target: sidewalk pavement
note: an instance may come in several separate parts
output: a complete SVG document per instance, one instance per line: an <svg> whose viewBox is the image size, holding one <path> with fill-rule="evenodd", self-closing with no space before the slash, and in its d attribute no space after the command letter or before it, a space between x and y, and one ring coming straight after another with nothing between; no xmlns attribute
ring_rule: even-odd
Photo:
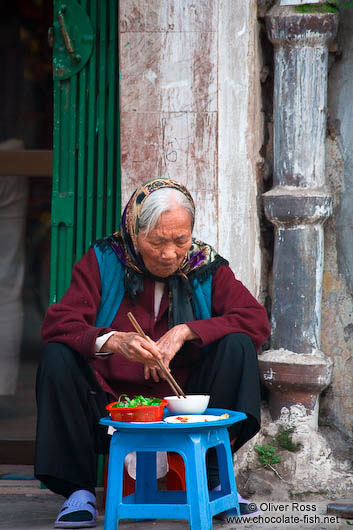
<svg viewBox="0 0 353 530"><path fill-rule="evenodd" d="M215 530L322 530L346 530L353 525L353 520L347 521L334 515L327 515L327 504L333 500L312 496L304 501L295 500L284 502L257 498L252 499L262 510L261 516L255 517L252 522L243 519L241 524L235 522L223 523L215 519L213 521L213 526ZM9 480L2 478L0 482L0 530L52 530L54 522L64 499L60 496L56 495L45 489L41 489L38 480ZM188 521L174 520L139 521L123 521L119 523L119 530L185 530L189 529ZM97 493L99 513L96 530L104 530L104 509L102 505L103 492L101 487ZM22 470L22 475L30 477L26 470ZM4 470L0 469L0 476L5 477ZM352 498L345 501L351 502Z"/></svg>

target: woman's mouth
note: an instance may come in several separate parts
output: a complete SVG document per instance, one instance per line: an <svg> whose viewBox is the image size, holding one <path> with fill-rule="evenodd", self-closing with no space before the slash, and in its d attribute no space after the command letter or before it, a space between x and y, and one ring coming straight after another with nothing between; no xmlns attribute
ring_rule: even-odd
<svg viewBox="0 0 353 530"><path fill-rule="evenodd" d="M159 264L157 268L159 270L163 272L167 272L170 273L174 272L177 268L176 264L174 263L170 263L172 264Z"/></svg>

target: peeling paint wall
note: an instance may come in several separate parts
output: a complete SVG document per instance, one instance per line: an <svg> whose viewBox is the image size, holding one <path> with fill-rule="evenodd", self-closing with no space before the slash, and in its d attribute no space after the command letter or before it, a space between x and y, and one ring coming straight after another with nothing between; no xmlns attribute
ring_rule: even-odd
<svg viewBox="0 0 353 530"><path fill-rule="evenodd" d="M262 143L263 120L260 108L260 95L257 11L256 1L232 2L225 0L200 0L193 2L186 0L121 0L120 5L121 118L122 188L122 204L126 203L136 185L149 178L162 175L179 180L188 186L197 204L195 235L213 245L228 259L236 275L258 297L260 292L261 265L260 234L257 207L257 188L256 165L260 159L259 153Z"/></svg>
<svg viewBox="0 0 353 530"><path fill-rule="evenodd" d="M257 295L260 291L261 256L259 243L260 232L256 206L259 185L256 181L256 165L262 159L259 154L263 141L263 122L260 81L261 57L258 49L259 43L256 6L256 2L250 0L246 2L235 2L223 1L219 3L219 108L219 152L218 156L219 166L218 178L219 200L219 247L225 256L229 256L235 274Z"/></svg>
<svg viewBox="0 0 353 530"><path fill-rule="evenodd" d="M334 367L332 384L321 398L320 412L324 421L329 421L351 438L353 434L353 342L352 338L353 306L353 294L350 287L353 277L353 271L341 266L344 255L352 253L353 231L351 222L349 218L352 211L342 215L342 207L344 210L345 193L352 202L352 194L347 189L353 182L345 182L346 178L352 179L353 172L348 171L350 154L353 138L346 137L344 141L339 133L338 137L334 132L328 137L326 145L327 153L327 170L334 202L334 208L333 217L328 221L325 231L325 256L323 282L322 315L322 348L327 355L331 357L334 363ZM342 237L342 218L346 217L345 231L350 229L350 241ZM343 142L351 143L349 149L343 147ZM352 64L352 82L353 80L353 62ZM347 105L351 105L351 101L347 101ZM337 94L333 95L336 100Z"/></svg>
<svg viewBox="0 0 353 530"><path fill-rule="evenodd" d="M321 400L321 415L351 438L353 434L353 210L352 206L353 194L353 104L352 100L353 86L353 12L347 9L340 22L339 36L337 44L339 59L332 57L332 64L329 77L328 95L329 115L329 133L326 144L326 161L327 173L334 201L333 216L327 223L325 231L325 254L322 309L322 350L333 359L334 365L333 382Z"/></svg>

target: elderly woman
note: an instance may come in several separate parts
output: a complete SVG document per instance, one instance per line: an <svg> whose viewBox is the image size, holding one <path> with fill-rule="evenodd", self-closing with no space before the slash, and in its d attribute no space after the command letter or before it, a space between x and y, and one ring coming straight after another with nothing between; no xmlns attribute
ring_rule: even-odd
<svg viewBox="0 0 353 530"><path fill-rule="evenodd" d="M122 394L164 397L170 394L170 388L160 372L156 359L160 358L186 392L211 394L210 407L231 409L245 412L248 418L229 429L232 447L235 452L260 429L260 399L257 351L269 335L269 325L265 310L233 274L226 261L210 246L192 237L195 210L192 197L184 186L170 179L157 178L144 183L133 194L123 213L119 232L97 242L74 267L70 286L60 303L50 306L44 321L42 333L45 346L37 380L38 419L35 474L52 491L67 497L56 523L57 527L95 526L96 453L108 451L108 436L98 424L99 418L106 415L105 406ZM207 468L210 489L216 488L219 483L216 453L209 452ZM135 333L127 315L131 311L151 341L146 340Z"/></svg>

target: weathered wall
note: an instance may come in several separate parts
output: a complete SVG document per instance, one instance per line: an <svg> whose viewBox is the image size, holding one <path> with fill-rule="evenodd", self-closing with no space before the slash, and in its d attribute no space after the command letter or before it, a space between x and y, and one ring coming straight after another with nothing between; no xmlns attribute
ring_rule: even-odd
<svg viewBox="0 0 353 530"><path fill-rule="evenodd" d="M327 141L327 172L334 201L333 217L328 221L325 231L325 254L322 317L322 350L334 360L334 371L332 384L321 400L321 414L347 434L352 437L353 405L353 235L353 210L352 206L353 188L353 103L352 99L353 87L353 10L346 10L341 18L338 41L338 51L332 65L329 77L328 96L329 118L329 135ZM341 60L337 60L337 54L339 58L342 52Z"/></svg>
<svg viewBox="0 0 353 530"><path fill-rule="evenodd" d="M260 83L261 57L258 47L259 43L256 1L235 2L219 1L219 35L218 78L219 82L218 113L219 130L218 135L218 181L219 199L218 203L219 247L225 256L229 256L233 269L240 279L263 301L261 279L261 263L259 222L257 212L257 196L261 194L261 183L257 181L257 164L262 160L259 153L263 142L263 120Z"/></svg>
<svg viewBox="0 0 353 530"><path fill-rule="evenodd" d="M152 177L163 175L179 180L187 185L197 204L195 235L213 245L228 259L235 273L257 297L260 292L261 264L259 223L257 213L257 194L256 166L262 142L262 116L260 110L260 99L257 36L256 1L232 2L225 0L200 0L196 3L185 0L121 0L120 5L121 116L122 162L122 201L124 205L137 184Z"/></svg>

